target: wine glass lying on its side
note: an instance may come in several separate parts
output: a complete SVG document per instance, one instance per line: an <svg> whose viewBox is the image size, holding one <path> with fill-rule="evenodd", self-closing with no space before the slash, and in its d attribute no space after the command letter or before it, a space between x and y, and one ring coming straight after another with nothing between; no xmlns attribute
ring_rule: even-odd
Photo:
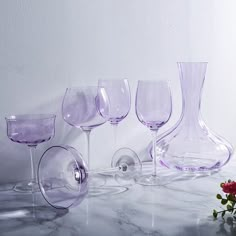
<svg viewBox="0 0 236 236"><path fill-rule="evenodd" d="M39 162L38 171L38 179L41 192L46 201L52 206L56 208L69 208L70 206L79 204L86 197L89 187L89 178L88 177L94 174L101 174L113 176L120 184L131 183L131 179L133 182L140 176L142 168L141 162L137 155L120 156L119 150L117 151L118 159L113 159L112 166L111 168L96 170L88 170L87 166L81 155L77 150L70 146L62 146L53 146L47 149L42 156ZM51 189L47 187L51 185Z"/></svg>

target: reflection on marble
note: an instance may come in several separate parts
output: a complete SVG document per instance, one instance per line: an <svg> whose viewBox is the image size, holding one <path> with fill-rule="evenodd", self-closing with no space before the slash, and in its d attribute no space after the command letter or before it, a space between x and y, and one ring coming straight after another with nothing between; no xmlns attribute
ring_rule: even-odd
<svg viewBox="0 0 236 236"><path fill-rule="evenodd" d="M221 219L214 221L212 217L212 209L215 208L219 209L220 205L219 201L215 197L216 193L220 192L219 183L229 178L236 179L235 171L236 163L233 159L230 163L219 172L212 175L194 177L168 172L172 181L165 186L159 187L149 187L136 185L119 194L114 194L115 186L111 192L107 186L108 191L107 194L95 197L86 198L81 204L68 210L56 210L46 204L40 193L37 193L37 200L39 207L33 212L30 206L31 202L31 198L30 194L21 194L12 191L10 186L4 187L5 191L0 191L0 236L35 236L39 235L58 236L81 236L85 235L108 236L138 236L145 235L190 236L236 235L236 226L229 220L225 222ZM163 169L159 172L164 175Z"/></svg>

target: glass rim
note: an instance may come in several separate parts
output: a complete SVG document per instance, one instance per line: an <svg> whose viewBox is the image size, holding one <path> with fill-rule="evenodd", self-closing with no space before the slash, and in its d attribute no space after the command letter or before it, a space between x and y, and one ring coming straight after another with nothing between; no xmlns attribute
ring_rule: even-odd
<svg viewBox="0 0 236 236"><path fill-rule="evenodd" d="M168 85L172 82L168 79L163 79L159 78L161 79L152 79L142 80L138 80L138 83L143 82L147 82L151 83L152 82L167 83Z"/></svg>
<svg viewBox="0 0 236 236"><path fill-rule="evenodd" d="M18 115L10 115L5 117L6 120L11 120L9 121L18 120L41 120L54 118L55 120L56 116L55 114L20 114Z"/></svg>
<svg viewBox="0 0 236 236"><path fill-rule="evenodd" d="M85 84L85 86L69 87L67 87L64 93L64 97L67 95L65 94L72 92L72 93L81 92L79 91L83 92L83 90L85 91L86 89L90 89L92 91L96 93L97 91L97 93L102 90L105 90L105 86L101 85L92 85L86 86Z"/></svg>
<svg viewBox="0 0 236 236"><path fill-rule="evenodd" d="M124 77L123 78L113 77L109 77L105 78L98 78L98 81L124 81L124 80L128 81L128 78Z"/></svg>
<svg viewBox="0 0 236 236"><path fill-rule="evenodd" d="M55 145L51 146L44 151L39 160L37 170L37 176L39 183L40 192L42 193L43 197L49 205L57 209L67 209L74 205L77 199L75 198L72 203L65 207L57 206L57 205L52 203L48 197L42 184L41 185L40 176L40 167L43 160L48 154L49 151L53 149L65 151L67 156L69 155L72 161L76 162L77 158L77 157L81 158L86 169L88 172L87 167L87 163L83 160L83 156L78 150L73 147L69 145L63 144L58 144L60 145ZM79 194L81 190L81 185L77 193Z"/></svg>
<svg viewBox="0 0 236 236"><path fill-rule="evenodd" d="M206 61L180 61L175 63L179 64L208 64L208 62Z"/></svg>
<svg viewBox="0 0 236 236"><path fill-rule="evenodd" d="M73 90L87 88L98 88L98 86L94 85L83 85L81 86L77 86L67 87L66 90Z"/></svg>

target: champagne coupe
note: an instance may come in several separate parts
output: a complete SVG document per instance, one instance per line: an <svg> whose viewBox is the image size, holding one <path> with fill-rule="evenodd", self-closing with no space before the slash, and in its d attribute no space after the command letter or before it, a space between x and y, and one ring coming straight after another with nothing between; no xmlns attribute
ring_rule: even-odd
<svg viewBox="0 0 236 236"><path fill-rule="evenodd" d="M70 125L74 127L79 128L86 134L87 142L87 159L88 169L92 168L91 167L90 152L90 134L93 129L103 124L107 121L107 115L109 112L109 101L106 93L104 89L96 86L84 86L86 87L67 88L64 97L62 105L62 111L63 119ZM94 177L93 181L95 182L90 181L90 185L94 185L97 186L97 184Z"/></svg>
<svg viewBox="0 0 236 236"><path fill-rule="evenodd" d="M153 140L153 169L152 174L144 175L139 178L138 183L144 185L162 185L164 181L157 175L156 166L157 168L157 155L156 142L158 130L165 124L167 123L170 118L172 111L172 103L171 94L169 86L167 81L161 80L152 80L154 81L146 80L139 80L136 93L136 100L135 104L136 112L137 117L141 123L149 128L152 134Z"/></svg>
<svg viewBox="0 0 236 236"><path fill-rule="evenodd" d="M24 192L35 192L39 190L38 183L37 179L35 175L34 164L34 152L38 144L45 142L49 140L54 137L55 133L55 120L56 116L52 114L39 114L31 115L27 114L25 115L13 115L6 117L7 129L7 134L9 139L14 142L25 144L29 147L30 154L31 170L31 178L30 182L26 181L19 183L14 187L15 191Z"/></svg>
<svg viewBox="0 0 236 236"><path fill-rule="evenodd" d="M119 176L124 180L128 179L129 180L138 178L141 173L141 163L137 157L138 163L133 162L133 159L128 159L125 157L116 162L114 159L113 168L90 170L88 168L80 153L72 147L64 145L65 146L53 146L47 149L42 156L39 162L38 169L38 176L40 189L46 201L52 206L56 208L68 208L77 205L86 197L88 190L88 185L91 178L88 177L98 174L104 174L114 176L114 175ZM50 184L51 188L46 187Z"/></svg>

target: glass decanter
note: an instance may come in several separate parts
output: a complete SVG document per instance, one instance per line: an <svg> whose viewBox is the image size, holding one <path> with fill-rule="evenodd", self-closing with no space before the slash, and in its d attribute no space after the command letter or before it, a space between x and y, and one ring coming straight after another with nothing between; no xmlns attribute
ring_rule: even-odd
<svg viewBox="0 0 236 236"><path fill-rule="evenodd" d="M210 171L217 170L226 164L230 159L234 150L231 145L221 137L212 132L206 125L202 119L200 113L201 97L207 66L207 62L181 62L176 65L178 65L182 91L182 113L180 119L173 127L157 138L157 153L159 153L161 157L161 163L170 168L174 168L181 171L187 171L191 172L200 171ZM151 147L150 149L150 155L152 155Z"/></svg>

